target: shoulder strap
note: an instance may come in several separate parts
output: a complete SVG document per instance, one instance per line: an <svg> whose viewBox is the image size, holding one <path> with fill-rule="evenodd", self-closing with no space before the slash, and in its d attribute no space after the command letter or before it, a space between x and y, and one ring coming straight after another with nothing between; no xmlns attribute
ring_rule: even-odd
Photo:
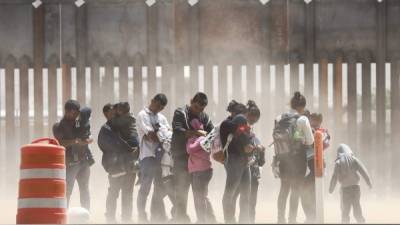
<svg viewBox="0 0 400 225"><path fill-rule="evenodd" d="M226 152L227 148L228 150L229 145L231 142L233 138L233 134L229 134L227 138L227 141L225 145L224 144L223 152Z"/></svg>
<svg viewBox="0 0 400 225"><path fill-rule="evenodd" d="M188 107L183 107L185 108L178 108L177 111L181 112L183 114L185 122L187 129L191 128L190 127L188 123L187 108Z"/></svg>

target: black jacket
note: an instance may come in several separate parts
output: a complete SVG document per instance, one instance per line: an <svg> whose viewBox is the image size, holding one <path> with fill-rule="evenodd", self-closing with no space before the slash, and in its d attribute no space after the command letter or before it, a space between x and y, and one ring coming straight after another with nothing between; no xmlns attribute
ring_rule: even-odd
<svg viewBox="0 0 400 225"><path fill-rule="evenodd" d="M172 156L174 160L174 166L181 168L187 168L188 160L188 154L186 148L187 139L185 135L185 131L194 129L190 125L190 121L195 118L198 118L200 122L204 125L204 131L210 132L214 127L211 120L207 114L203 112L198 116L196 116L190 113L189 106L185 106L184 108L179 108L175 110L172 123L173 133L171 143L171 148Z"/></svg>
<svg viewBox="0 0 400 225"><path fill-rule="evenodd" d="M63 118L61 120L53 125L53 134L55 138L59 141L77 139L75 138L85 139L90 136L90 127L89 122L85 123L85 127L77 127L76 121L70 121ZM88 160L91 155L88 145L71 145L66 148L66 164L71 165L79 162L83 160ZM87 107L83 107L80 112L85 116L87 116L86 113L89 112L89 118L91 109Z"/></svg>
<svg viewBox="0 0 400 225"><path fill-rule="evenodd" d="M248 156L245 152L244 149L245 145L251 144L252 137L251 137L250 133L242 133L239 135L235 135L232 140L227 149L226 156L231 157L229 156L234 156L246 158L246 161ZM225 146L229 134L235 134L236 131L239 125L241 125L247 123L247 121L244 117L243 115L239 115L232 118L228 118L221 123L220 128L220 134L221 142L222 146Z"/></svg>
<svg viewBox="0 0 400 225"><path fill-rule="evenodd" d="M133 162L137 159L132 153L132 149L127 142L126 142L115 132L111 129L110 122L106 122L101 128L98 137L98 145L100 149L103 153L102 160L102 164L107 173L114 174L128 171L132 165Z"/></svg>
<svg viewBox="0 0 400 225"><path fill-rule="evenodd" d="M137 129L136 128L136 120L133 115L129 114L128 115L124 115L115 117L111 120L110 124L113 131L118 133L120 137L124 140L132 147L137 147L139 146Z"/></svg>

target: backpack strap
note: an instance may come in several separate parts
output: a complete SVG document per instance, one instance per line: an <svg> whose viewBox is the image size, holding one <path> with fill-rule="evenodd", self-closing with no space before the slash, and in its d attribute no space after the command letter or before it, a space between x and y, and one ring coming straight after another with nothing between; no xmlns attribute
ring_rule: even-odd
<svg viewBox="0 0 400 225"><path fill-rule="evenodd" d="M229 154L227 150L230 144L233 139L233 134L229 134L227 138L227 142L225 144L223 148L223 153L225 153L226 151L227 156L226 158L230 157L229 156Z"/></svg>

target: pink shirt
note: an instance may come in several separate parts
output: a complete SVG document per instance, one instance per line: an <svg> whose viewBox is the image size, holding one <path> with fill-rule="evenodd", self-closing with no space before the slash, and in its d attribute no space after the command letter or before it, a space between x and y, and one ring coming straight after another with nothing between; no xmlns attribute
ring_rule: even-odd
<svg viewBox="0 0 400 225"><path fill-rule="evenodd" d="M188 167L189 173L197 172L201 171L205 171L211 168L211 166L210 153L207 152L202 149L200 145L200 141L204 139L206 137L199 137L197 138L190 138L187 143L186 148L187 151L189 155L188 162Z"/></svg>

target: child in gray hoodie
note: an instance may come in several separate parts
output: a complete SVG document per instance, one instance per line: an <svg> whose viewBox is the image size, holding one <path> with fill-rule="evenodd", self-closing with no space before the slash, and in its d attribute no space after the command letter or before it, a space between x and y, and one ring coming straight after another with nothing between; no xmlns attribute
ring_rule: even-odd
<svg viewBox="0 0 400 225"><path fill-rule="evenodd" d="M334 190L338 180L341 185L341 203L342 219L342 223L350 223L350 211L352 206L354 216L358 223L364 223L365 219L362 214L362 211L360 203L360 188L359 184L360 178L359 173L363 177L370 188L373 188L367 171L365 167L360 160L355 157L352 151L348 145L344 144L340 144L337 150L337 158L335 161L335 166L330 185L329 191L331 194Z"/></svg>

